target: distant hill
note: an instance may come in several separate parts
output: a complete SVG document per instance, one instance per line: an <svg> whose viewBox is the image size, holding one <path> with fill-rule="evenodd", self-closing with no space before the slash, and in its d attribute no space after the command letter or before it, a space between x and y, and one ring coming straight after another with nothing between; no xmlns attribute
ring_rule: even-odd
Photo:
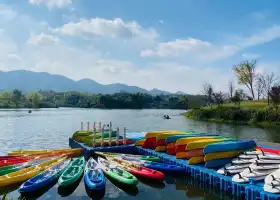
<svg viewBox="0 0 280 200"><path fill-rule="evenodd" d="M111 94L120 92L137 93L135 92L145 93L153 95L167 94L171 94L170 92L158 90L159 89L148 90L135 86L131 86L119 83L113 84L104 85L90 79L84 79L77 81L75 81L64 76L59 75L55 75L44 72L35 72L23 70L18 70L6 72L0 71L0 91L18 89L26 92L42 90L52 90L58 92L76 91L83 92L94 93Z"/></svg>

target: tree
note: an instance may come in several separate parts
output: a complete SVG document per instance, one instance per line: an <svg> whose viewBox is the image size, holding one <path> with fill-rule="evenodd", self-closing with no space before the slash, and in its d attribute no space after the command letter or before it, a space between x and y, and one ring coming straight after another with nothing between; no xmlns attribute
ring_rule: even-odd
<svg viewBox="0 0 280 200"><path fill-rule="evenodd" d="M229 89L229 93L230 99L233 97L235 89L235 85L234 85L233 81L229 81L228 87Z"/></svg>
<svg viewBox="0 0 280 200"><path fill-rule="evenodd" d="M34 108L39 108L40 103L41 99L41 95L37 92L33 92L35 93L32 93L32 103Z"/></svg>
<svg viewBox="0 0 280 200"><path fill-rule="evenodd" d="M237 65L233 66L233 71L237 78L239 84L244 85L248 88L251 93L253 99L255 99L254 90L253 88L255 76L256 62L257 64L256 60L251 60L253 61L245 61Z"/></svg>
<svg viewBox="0 0 280 200"><path fill-rule="evenodd" d="M280 85L272 87L269 93L269 97L270 97L273 103L273 104L276 108L278 111L278 106L280 103Z"/></svg>
<svg viewBox="0 0 280 200"><path fill-rule="evenodd" d="M213 98L215 101L215 102L218 106L219 107L224 103L225 99L224 97L227 96L225 94L220 91L221 92L215 93L213 93Z"/></svg>
<svg viewBox="0 0 280 200"><path fill-rule="evenodd" d="M12 96L12 101L15 103L16 107L19 107L19 104L23 98L23 96L22 91L21 91L17 89L15 89L14 91L13 89Z"/></svg>
<svg viewBox="0 0 280 200"><path fill-rule="evenodd" d="M211 84L207 83L206 82L203 86L203 94L205 95L205 99L206 103L209 107L210 104L211 106L213 102L213 86Z"/></svg>
<svg viewBox="0 0 280 200"><path fill-rule="evenodd" d="M260 100L260 97L263 95L264 91L264 86L263 82L261 78L261 75L259 75L256 80L255 88L256 88L257 95L257 99Z"/></svg>
<svg viewBox="0 0 280 200"><path fill-rule="evenodd" d="M11 96L9 92L4 92L0 95L2 96L0 97L2 101L6 104L9 104L11 99Z"/></svg>
<svg viewBox="0 0 280 200"><path fill-rule="evenodd" d="M276 76L275 73L271 72L272 73L264 74L263 74L259 76L259 80L263 86L263 92L267 98L268 106L270 103L270 94L269 96L270 91L273 86L278 84L279 79L280 78Z"/></svg>

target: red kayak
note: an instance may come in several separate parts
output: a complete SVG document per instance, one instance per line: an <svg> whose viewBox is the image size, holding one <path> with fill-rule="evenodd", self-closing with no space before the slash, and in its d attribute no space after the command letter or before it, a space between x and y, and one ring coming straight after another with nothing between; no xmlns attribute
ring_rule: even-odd
<svg viewBox="0 0 280 200"><path fill-rule="evenodd" d="M274 149L266 148L258 147L257 145L256 150L257 150L269 153L278 154L280 154L280 150L278 149Z"/></svg>
<svg viewBox="0 0 280 200"><path fill-rule="evenodd" d="M5 160L29 160L25 157L17 156L0 156L0 161Z"/></svg>
<svg viewBox="0 0 280 200"><path fill-rule="evenodd" d="M153 138L147 138L142 146L142 148L155 149L156 147L156 137L151 137Z"/></svg>
<svg viewBox="0 0 280 200"><path fill-rule="evenodd" d="M177 145L175 149L176 153L181 152L185 152L186 150L186 144L182 145Z"/></svg>
<svg viewBox="0 0 280 200"><path fill-rule="evenodd" d="M17 160L10 159L6 160L1 160L0 163L0 167L4 167L5 166L17 164L26 162L29 160L19 160L21 159Z"/></svg>

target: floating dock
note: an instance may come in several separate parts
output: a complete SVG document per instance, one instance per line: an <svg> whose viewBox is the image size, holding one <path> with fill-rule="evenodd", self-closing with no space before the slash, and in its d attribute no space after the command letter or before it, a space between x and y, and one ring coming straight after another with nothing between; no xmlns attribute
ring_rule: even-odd
<svg viewBox="0 0 280 200"><path fill-rule="evenodd" d="M280 200L280 194L273 194L264 192L263 187L264 183L257 183L243 184L232 182L232 177L219 174L214 170L212 169L205 168L204 165L189 165L187 160L180 159L176 159L176 157L165 153L155 152L154 150L137 147L133 145L118 146L108 147L96 147L96 148L85 146L84 144L77 142L71 138L69 138L69 144L71 148L84 148L84 154L89 156L94 154L95 151L108 152L131 153L136 153L140 154L156 156L162 159L163 162L171 164L175 164L181 166L185 168L187 174L202 182L209 184L209 187L216 188L218 187L221 191L224 191L235 196L240 197L247 200Z"/></svg>

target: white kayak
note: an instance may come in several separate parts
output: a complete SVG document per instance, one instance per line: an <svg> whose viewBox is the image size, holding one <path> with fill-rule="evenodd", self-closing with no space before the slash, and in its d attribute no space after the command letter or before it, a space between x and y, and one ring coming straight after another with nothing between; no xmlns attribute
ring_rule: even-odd
<svg viewBox="0 0 280 200"><path fill-rule="evenodd" d="M224 168L220 168L222 169L217 170L217 173L224 175L231 176L242 172L245 168L237 169L232 169L228 170Z"/></svg>
<svg viewBox="0 0 280 200"><path fill-rule="evenodd" d="M233 164L238 165L249 164L253 163L256 159L257 158L251 159L245 159L237 158L235 159L234 159L230 162Z"/></svg>
<svg viewBox="0 0 280 200"><path fill-rule="evenodd" d="M249 166L251 169L256 170L266 170L275 169L279 169L280 167L280 165L278 164L261 164L257 161L259 160L257 160Z"/></svg>
<svg viewBox="0 0 280 200"><path fill-rule="evenodd" d="M266 154L264 155L257 155L257 159L260 160L280 160L280 156L275 154Z"/></svg>
<svg viewBox="0 0 280 200"><path fill-rule="evenodd" d="M241 164L237 165L233 164L229 163L230 164L227 164L224 166L225 170L230 170L243 169L249 166L250 165L252 164L250 163Z"/></svg>
<svg viewBox="0 0 280 200"><path fill-rule="evenodd" d="M278 170L266 176L264 183L265 181L265 184L275 185L280 186L280 169L278 169Z"/></svg>
<svg viewBox="0 0 280 200"><path fill-rule="evenodd" d="M266 154L262 151L248 151L246 152L245 152L241 155L262 155Z"/></svg>
<svg viewBox="0 0 280 200"><path fill-rule="evenodd" d="M269 165L276 164L280 165L280 160L270 159L264 159L258 160L254 159L254 161L252 158L253 163L257 163L255 162L257 161L259 165L266 165L271 164Z"/></svg>
<svg viewBox="0 0 280 200"><path fill-rule="evenodd" d="M276 185L264 184L264 191L269 193L273 193L277 194L280 193L280 186Z"/></svg>

